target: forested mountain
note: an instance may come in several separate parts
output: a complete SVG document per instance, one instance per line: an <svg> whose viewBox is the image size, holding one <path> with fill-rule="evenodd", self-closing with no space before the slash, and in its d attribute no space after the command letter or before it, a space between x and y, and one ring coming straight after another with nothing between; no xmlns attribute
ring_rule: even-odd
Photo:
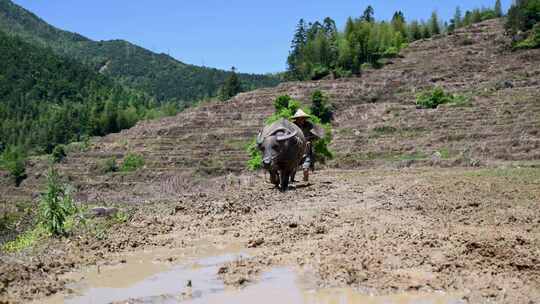
<svg viewBox="0 0 540 304"><path fill-rule="evenodd" d="M216 95L220 86L230 76L230 72L182 63L165 54L157 54L123 40L99 41L93 41L78 34L65 31L53 27L32 13L8 0L0 0L0 30L21 36L24 40L51 48L57 53L85 63L95 70L112 77L123 84L147 93L159 102L166 101L178 101L188 105L199 99ZM277 85L279 81L277 77L251 74L237 74L245 89Z"/></svg>
<svg viewBox="0 0 540 304"><path fill-rule="evenodd" d="M171 103L160 105L143 93L128 89L106 76L94 71L76 60L65 58L55 54L51 49L31 44L16 36L12 36L0 31L0 150L7 146L19 146L38 153L49 152L57 145L80 140L86 136L107 134L131 127L140 119L173 114L177 113L177 105Z"/></svg>

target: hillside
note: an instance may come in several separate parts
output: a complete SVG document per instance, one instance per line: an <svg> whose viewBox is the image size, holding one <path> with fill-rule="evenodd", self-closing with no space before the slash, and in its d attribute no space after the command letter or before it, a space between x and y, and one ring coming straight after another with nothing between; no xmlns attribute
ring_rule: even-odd
<svg viewBox="0 0 540 304"><path fill-rule="evenodd" d="M76 33L67 32L56 28L48 24L32 13L8 0L0 0L0 29L8 33L18 35L29 42L52 48L56 53L81 61L91 66L95 71L99 71L116 79L126 85L145 92L154 97L159 101L169 101L173 100L182 102L186 105L190 105L195 101L206 97L215 96L219 87L230 74L230 72L182 63L165 54L157 54L123 40L99 41L93 41ZM279 81L276 77L252 74L238 74L246 89L253 89L261 87L275 86Z"/></svg>
<svg viewBox="0 0 540 304"><path fill-rule="evenodd" d="M102 135L132 127L139 118L139 114L148 113L149 107L148 98L143 94L126 89L111 79L92 70L77 61L59 56L49 49L30 44L17 37L11 36L0 31L0 112L0 146L19 146L31 151L50 153L54 146L80 140L85 136Z"/></svg>
<svg viewBox="0 0 540 304"><path fill-rule="evenodd" d="M134 128L96 140L89 151L71 154L61 166L66 174L81 187L83 197L93 200L97 195L117 201L174 200L180 191L188 189L208 177L244 171L247 158L245 146L262 125L263 120L273 111L272 102L275 97L286 93L307 103L312 91L319 89L326 93L337 108L333 146L337 156L328 166L340 168L361 168L381 166L399 167L420 166L495 166L502 163L534 161L540 159L540 104L537 93L540 87L540 50L533 50L513 52L507 47L508 39L504 36L502 22L498 20L490 20L458 31L453 35L420 41L412 44L399 57L382 69L366 71L360 78L284 83L273 89L263 89L241 94L227 102L204 104L173 117L140 123ZM450 91L470 96L470 105L465 107L441 106L435 110L416 109L415 96L418 91L436 85L441 86ZM96 170L99 163L114 156L120 160L129 152L141 153L146 160L146 167L135 174L98 174ZM31 196L41 179L39 173L25 181L21 189L7 191L10 196ZM134 186L137 190L138 196L130 195Z"/></svg>

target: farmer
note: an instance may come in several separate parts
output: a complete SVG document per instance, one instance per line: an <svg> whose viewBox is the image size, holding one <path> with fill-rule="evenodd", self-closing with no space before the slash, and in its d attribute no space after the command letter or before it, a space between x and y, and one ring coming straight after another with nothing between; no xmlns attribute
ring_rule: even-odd
<svg viewBox="0 0 540 304"><path fill-rule="evenodd" d="M303 110L299 109L292 118L294 123L301 129L307 142L306 152L304 158L302 166L303 172L303 179L305 182L309 181L309 169L314 170L314 158L312 145L313 141L319 139L318 135L314 133L315 126L308 120L311 117L306 113Z"/></svg>

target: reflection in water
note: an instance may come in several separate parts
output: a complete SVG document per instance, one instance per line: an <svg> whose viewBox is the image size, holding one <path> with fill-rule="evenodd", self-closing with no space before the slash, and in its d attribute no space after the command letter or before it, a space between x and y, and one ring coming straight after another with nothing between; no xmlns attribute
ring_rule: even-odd
<svg viewBox="0 0 540 304"><path fill-rule="evenodd" d="M110 269L100 274L95 274L93 278L80 287L81 294L61 299L57 297L47 303L89 304L118 302L125 303L128 298L130 303L166 304L183 303L194 304L209 303L232 304L255 303L259 304L274 303L309 304L349 304L353 303L370 304L443 304L452 304L463 303L460 297L441 293L423 294L404 294L389 296L368 296L357 293L350 289L329 289L317 290L309 287L309 282L303 277L301 281L295 272L287 268L276 268L262 275L258 282L239 290L231 290L226 288L221 280L216 277L219 266L226 262L241 258L242 254L229 254L196 260L189 266L181 266L173 267L140 279L130 267L128 263L122 267ZM142 263L136 267L142 270L159 269ZM125 277L125 275L132 276L136 282ZM100 282L100 276L107 277ZM190 281L192 286L187 287Z"/></svg>

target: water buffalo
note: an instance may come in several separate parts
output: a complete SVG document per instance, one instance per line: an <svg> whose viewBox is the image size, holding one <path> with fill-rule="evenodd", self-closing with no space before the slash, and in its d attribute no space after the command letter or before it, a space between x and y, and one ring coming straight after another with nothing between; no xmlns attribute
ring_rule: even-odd
<svg viewBox="0 0 540 304"><path fill-rule="evenodd" d="M270 172L271 182L280 188L281 191L286 191L290 180L294 175L304 156L306 147L306 141L301 129L299 127L285 119L283 119L263 128L257 137L257 144L263 155L263 167Z"/></svg>

